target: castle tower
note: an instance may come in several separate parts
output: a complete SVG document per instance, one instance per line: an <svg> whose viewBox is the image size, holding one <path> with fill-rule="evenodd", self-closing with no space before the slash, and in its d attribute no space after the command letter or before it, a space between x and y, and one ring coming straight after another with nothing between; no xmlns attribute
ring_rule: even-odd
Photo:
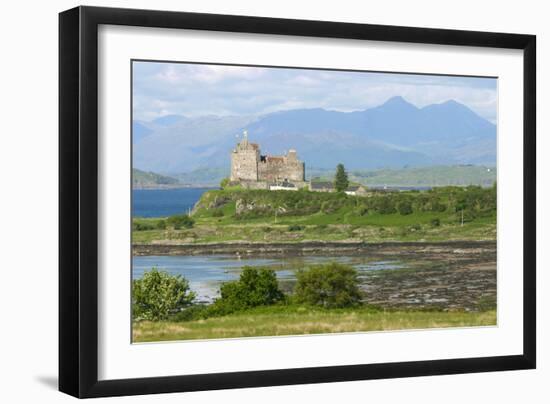
<svg viewBox="0 0 550 404"><path fill-rule="evenodd" d="M259 145L248 141L248 134L246 130L243 133L243 139L231 153L231 172L230 181L258 181L258 163L260 159L260 154Z"/></svg>

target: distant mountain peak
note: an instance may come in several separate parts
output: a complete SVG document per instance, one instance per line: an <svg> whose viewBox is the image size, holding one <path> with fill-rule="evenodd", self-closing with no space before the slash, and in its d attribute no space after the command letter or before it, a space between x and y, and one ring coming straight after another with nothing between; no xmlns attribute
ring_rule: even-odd
<svg viewBox="0 0 550 404"><path fill-rule="evenodd" d="M401 96L395 96L390 98L379 107L389 108L387 107L396 108L408 108L417 110L418 108L413 104L409 102Z"/></svg>
<svg viewBox="0 0 550 404"><path fill-rule="evenodd" d="M134 122L134 164L146 170L157 172L188 172L200 167L228 167L230 154L238 139L235 135L246 128L254 141L261 145L262 150L274 154L280 154L292 147L297 150L302 160L317 167L333 167L340 162L345 162L347 169L360 169L382 167L401 167L406 164L413 166L439 164L494 164L496 160L496 126L478 115L466 106L454 100L419 108L398 95L389 99L382 105L361 111L343 112L315 108L280 111L252 117L209 116L186 118L172 126Z"/></svg>

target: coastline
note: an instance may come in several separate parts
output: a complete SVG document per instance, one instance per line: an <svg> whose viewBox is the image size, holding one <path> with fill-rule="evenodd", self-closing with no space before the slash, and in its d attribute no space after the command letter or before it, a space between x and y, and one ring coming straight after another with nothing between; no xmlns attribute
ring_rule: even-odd
<svg viewBox="0 0 550 404"><path fill-rule="evenodd" d="M310 241L294 243L237 242L221 243L176 243L132 244L133 256L188 255L203 255L228 254L252 256L257 255L270 255L275 256L321 254L325 255L376 254L386 255L395 254L423 254L430 253L439 254L447 252L463 254L473 250L496 254L496 240L482 240L478 241L466 240L455 240L451 241L431 242L400 242L394 241L370 243L366 242L353 242L347 241L337 242Z"/></svg>
<svg viewBox="0 0 550 404"><path fill-rule="evenodd" d="M205 184L197 184L199 185L191 184L156 184L154 185L149 185L133 186L131 191L154 190L160 190L183 189L219 189L218 185L212 184L209 185Z"/></svg>

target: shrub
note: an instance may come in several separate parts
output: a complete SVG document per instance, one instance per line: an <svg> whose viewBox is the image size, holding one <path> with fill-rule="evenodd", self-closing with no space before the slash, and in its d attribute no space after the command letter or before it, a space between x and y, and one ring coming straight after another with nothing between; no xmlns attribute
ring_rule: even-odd
<svg viewBox="0 0 550 404"><path fill-rule="evenodd" d="M219 209L217 209L213 211L212 216L215 217L223 217L224 215L224 214L223 210Z"/></svg>
<svg viewBox="0 0 550 404"><path fill-rule="evenodd" d="M431 226L435 227L439 227L440 225L440 220L439 218L435 218L430 221Z"/></svg>
<svg viewBox="0 0 550 404"><path fill-rule="evenodd" d="M288 227L288 231L292 231L290 232L297 231L301 231L305 229L305 226L299 225L291 225Z"/></svg>
<svg viewBox="0 0 550 404"><path fill-rule="evenodd" d="M279 288L275 272L267 268L257 268L245 266L238 281L228 282L223 284L220 289L220 293L221 297L214 302L209 308L209 315L221 315L228 314L235 311L253 307L274 304L284 299L284 294Z"/></svg>
<svg viewBox="0 0 550 404"><path fill-rule="evenodd" d="M180 214L182 215L176 215L168 217L166 221L169 225L173 226L174 229L177 230L183 227L184 228L192 228L194 224L194 219L193 219L189 216L185 214Z"/></svg>
<svg viewBox="0 0 550 404"><path fill-rule="evenodd" d="M294 299L299 303L303 303L313 305L317 305L329 308L338 307L350 307L360 302L361 294L358 285L357 271L352 266L336 263L331 263L325 265L313 266L305 270L301 270L296 273L297 281L294 291Z"/></svg>
<svg viewBox="0 0 550 404"><path fill-rule="evenodd" d="M133 229L137 231L141 231L152 230L154 229L154 226L151 224L149 223L135 222L133 224Z"/></svg>
<svg viewBox="0 0 550 404"><path fill-rule="evenodd" d="M132 290L132 303L133 317L138 320L143 319L155 321L166 319L170 314L174 313L191 304L197 295L189 289L189 284L187 280L179 275L171 275L154 267L151 271L145 272L142 278L133 281Z"/></svg>
<svg viewBox="0 0 550 404"><path fill-rule="evenodd" d="M379 213L384 214L392 214L396 212L396 210L393 201L389 195L383 195L378 199L376 208Z"/></svg>
<svg viewBox="0 0 550 404"><path fill-rule="evenodd" d="M413 213L412 204L409 200L405 200L398 203L398 210L401 215L408 215Z"/></svg>
<svg viewBox="0 0 550 404"><path fill-rule="evenodd" d="M166 221L164 220L159 220L156 224L156 229L163 230L167 229L166 228Z"/></svg>

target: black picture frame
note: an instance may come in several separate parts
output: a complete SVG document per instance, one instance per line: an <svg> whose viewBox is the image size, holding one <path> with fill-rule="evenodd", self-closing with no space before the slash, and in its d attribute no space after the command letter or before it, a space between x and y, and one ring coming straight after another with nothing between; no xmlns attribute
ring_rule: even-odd
<svg viewBox="0 0 550 404"><path fill-rule="evenodd" d="M525 369L534 369L536 365L536 155L536 37L532 35L480 32L257 17L109 8L77 7L59 14L59 20L59 313L59 390L79 398L191 391L360 380ZM98 376L98 73L98 28L99 24L267 34L413 43L518 49L523 51L524 68L523 89L524 188L523 287L523 351L521 355L372 364L288 369L99 381Z"/></svg>

